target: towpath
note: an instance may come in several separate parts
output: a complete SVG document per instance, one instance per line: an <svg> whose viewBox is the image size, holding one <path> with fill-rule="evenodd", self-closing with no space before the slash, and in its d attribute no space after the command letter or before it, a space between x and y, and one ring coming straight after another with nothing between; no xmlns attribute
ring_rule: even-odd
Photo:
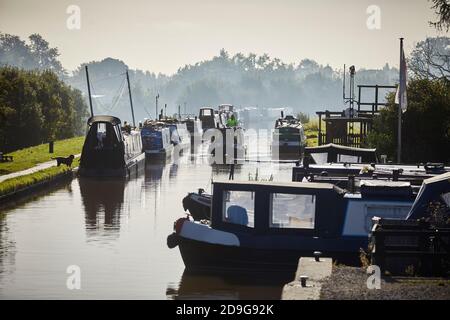
<svg viewBox="0 0 450 320"><path fill-rule="evenodd" d="M4 175L0 176L0 183L6 180L30 174L46 169L52 167L56 165L56 160L52 160L50 161L44 162L37 165L31 168L25 170L19 171ZM76 156L75 154L75 159L81 156L81 154L77 154Z"/></svg>

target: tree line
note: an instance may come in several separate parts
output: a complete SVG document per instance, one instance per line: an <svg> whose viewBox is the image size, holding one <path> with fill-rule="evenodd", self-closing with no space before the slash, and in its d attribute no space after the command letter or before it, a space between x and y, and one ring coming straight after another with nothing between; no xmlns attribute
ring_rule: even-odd
<svg viewBox="0 0 450 320"><path fill-rule="evenodd" d="M439 79L415 78L410 80L407 87L408 101L407 111L402 116L402 161L409 163L420 163L433 162L450 163L450 80L443 78ZM387 96L388 104L374 120L372 131L368 136L369 146L377 148L379 154L386 154L391 160L395 159L397 147L398 106L395 102L395 92Z"/></svg>
<svg viewBox="0 0 450 320"><path fill-rule="evenodd" d="M0 70L0 151L6 152L55 140L69 138L83 133L85 128L85 120L87 116L87 107L83 96L80 91L69 86L52 71L48 70L26 70L4 65Z"/></svg>
<svg viewBox="0 0 450 320"><path fill-rule="evenodd" d="M84 67L89 65L94 113L115 115L124 120L131 120L125 74L128 67L125 62L112 58L83 63L73 72L64 69L58 58L60 53L38 34L31 34L26 41L14 35L0 33L0 151L9 150L82 133L87 116L87 88ZM159 109L167 105L167 114L178 112L196 114L200 107L229 103L242 107L289 107L296 113L302 113L307 118L319 110L341 110L345 107L342 100L342 70L322 65L311 59L302 59L295 63L287 63L266 54L259 55L238 53L233 55L222 49L216 57L190 65L186 65L170 76L137 69L129 71L136 119L152 118L159 110L155 110L155 96L159 96ZM415 136L423 127L439 129L440 138L432 140L445 144L447 120L448 97L445 93L450 72L450 38L443 36L426 39L417 43L408 60L411 79L408 89L410 107L404 118L405 151L412 136L419 142L424 137L431 139L430 132ZM396 133L393 120L395 116L395 106L392 101L392 93L382 91L379 98L388 100L388 105L375 121L369 143L393 158L395 153L394 144ZM369 70L357 67L356 84L368 84L393 85L398 83L398 69L386 65L381 68ZM445 0L433 0L434 10L442 13L432 25L448 32L448 18L449 6ZM424 145L422 153L404 154L407 161L425 159L425 155L433 155L430 159L446 159L446 153L432 154ZM370 94L363 92L362 101L366 102L374 100ZM432 116L436 110L440 110L440 117ZM439 146L427 140L434 147Z"/></svg>

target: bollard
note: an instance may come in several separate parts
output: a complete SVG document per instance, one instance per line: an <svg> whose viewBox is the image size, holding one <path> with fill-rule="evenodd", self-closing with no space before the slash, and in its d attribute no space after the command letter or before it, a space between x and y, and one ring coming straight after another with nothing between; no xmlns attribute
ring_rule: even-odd
<svg viewBox="0 0 450 320"><path fill-rule="evenodd" d="M54 153L54 141L50 141L49 144L49 153Z"/></svg>
<svg viewBox="0 0 450 320"><path fill-rule="evenodd" d="M302 275L304 276L300 276L301 287L305 287L307 286L306 281L307 283L308 276Z"/></svg>
<svg viewBox="0 0 450 320"><path fill-rule="evenodd" d="M313 254L316 262L320 262L320 258L322 254L323 253L319 251L315 251Z"/></svg>

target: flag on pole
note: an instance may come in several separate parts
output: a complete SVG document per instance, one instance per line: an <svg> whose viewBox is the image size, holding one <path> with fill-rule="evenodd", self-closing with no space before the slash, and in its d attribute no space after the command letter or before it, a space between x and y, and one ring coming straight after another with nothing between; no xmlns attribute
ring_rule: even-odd
<svg viewBox="0 0 450 320"><path fill-rule="evenodd" d="M401 48L400 63L400 71L399 84L397 88L395 99L395 103L397 104L401 104L400 106L402 110L402 112L406 112L407 108L407 66L404 52L403 47L403 43Z"/></svg>

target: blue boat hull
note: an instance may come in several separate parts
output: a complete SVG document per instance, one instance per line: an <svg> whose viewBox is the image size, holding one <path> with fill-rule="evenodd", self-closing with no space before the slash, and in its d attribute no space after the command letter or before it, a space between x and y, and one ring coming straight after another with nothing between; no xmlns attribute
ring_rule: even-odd
<svg viewBox="0 0 450 320"><path fill-rule="evenodd" d="M315 250L306 248L301 249L254 248L242 246L229 246L217 244L213 244L185 238L174 233L168 237L168 243L169 247L178 246L187 271L210 271L222 273L236 273L259 272L280 273L294 277L297 268L300 257L312 257ZM332 258L337 261L351 265L359 265L359 252L348 252L344 251L336 252L327 252L322 251L323 255Z"/></svg>

